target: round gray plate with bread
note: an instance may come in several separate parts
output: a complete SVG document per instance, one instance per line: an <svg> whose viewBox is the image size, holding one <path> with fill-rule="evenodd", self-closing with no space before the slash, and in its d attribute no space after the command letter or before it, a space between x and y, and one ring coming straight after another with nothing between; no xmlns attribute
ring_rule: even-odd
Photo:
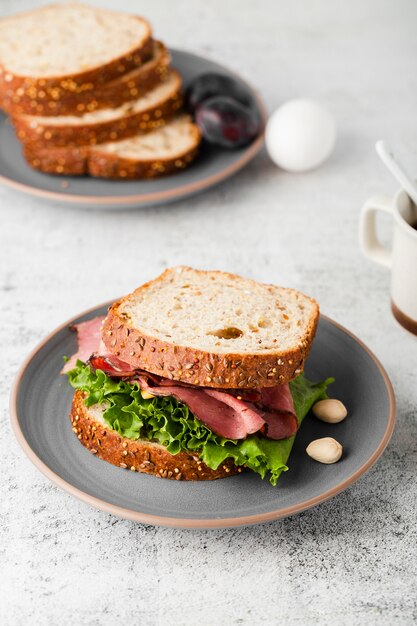
<svg viewBox="0 0 417 626"><path fill-rule="evenodd" d="M318 381L331 376L336 379L329 389L330 396L340 399L348 408L348 419L338 424L326 424L310 416L305 419L298 434L288 463L289 469L274 487L251 472L215 481L192 482L165 480L115 467L95 457L79 443L72 430L69 415L73 392L65 377L60 375L64 356L76 352L76 335L68 330L70 325L107 313L107 304L85 313L65 323L42 342L27 359L16 379L11 398L11 417L13 429L25 453L47 478L79 499L112 514L140 522L158 525L186 528L220 528L261 523L292 515L323 502L350 486L375 463L389 442L395 424L395 400L390 381L382 366L365 345L348 331L325 316L321 316L316 338L306 364L306 375L310 380ZM342 460L332 466L314 462L304 451L310 440L330 435L342 443L344 451Z"/></svg>
<svg viewBox="0 0 417 626"><path fill-rule="evenodd" d="M0 182L23 192L49 200L81 208L108 209L123 209L167 203L198 193L232 176L248 163L257 153L263 145L263 133L249 145L241 149L227 150L206 145L202 146L200 155L190 167L178 173L153 180L133 181L116 181L97 179L85 176L79 177L55 176L41 173L30 168L22 156L20 143L16 139L13 129L4 114L0 112ZM241 78L217 63L188 52L171 49L172 63L182 76L185 86L198 75L208 72L217 72L229 76L248 87ZM258 104L264 125L266 118L264 107L258 95L249 87Z"/></svg>

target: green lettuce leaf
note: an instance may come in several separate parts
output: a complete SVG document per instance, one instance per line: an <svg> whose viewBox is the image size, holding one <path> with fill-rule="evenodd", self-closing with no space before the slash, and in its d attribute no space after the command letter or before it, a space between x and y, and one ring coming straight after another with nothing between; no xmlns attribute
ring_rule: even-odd
<svg viewBox="0 0 417 626"><path fill-rule="evenodd" d="M176 454L183 450L199 453L200 457L210 468L215 469L227 459L233 458L236 465L247 467L264 477L268 474L271 484L275 486L281 473L288 469L287 462L294 442L295 436L279 441L272 440L256 435L251 435L244 440L232 440L218 436L198 420L190 411L187 406L170 397L159 397L144 399L137 383L130 384L120 380L110 378L100 370L94 371L83 362L77 361L76 367L67 374L72 388L81 390L86 393L85 402L87 407L99 403L105 403L106 407L103 416L108 426L124 437L134 440L141 438L156 441L165 446L171 454ZM299 425L316 401L327 397L326 392L327 386L334 381L330 378L320 383L312 383L301 374L289 384Z"/></svg>

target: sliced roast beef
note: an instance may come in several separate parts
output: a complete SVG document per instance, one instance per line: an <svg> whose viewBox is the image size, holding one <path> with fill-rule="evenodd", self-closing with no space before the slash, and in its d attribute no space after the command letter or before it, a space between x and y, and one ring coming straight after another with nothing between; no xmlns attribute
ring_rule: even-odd
<svg viewBox="0 0 417 626"><path fill-rule="evenodd" d="M263 431L267 438L277 440L284 439L296 434L298 427L298 422L294 413L285 412L281 412L274 410L266 410L260 414L265 421L265 425Z"/></svg>
<svg viewBox="0 0 417 626"><path fill-rule="evenodd" d="M159 386L150 383L147 373L143 372L137 377L141 388L156 396L170 396L187 405L196 418L217 434L223 437L233 439L244 439L247 435L259 431L265 423L256 411L252 410L248 405L225 392L197 387L178 385L170 381L172 385L167 385L165 379L163 385Z"/></svg>
<svg viewBox="0 0 417 626"><path fill-rule="evenodd" d="M291 395L288 387L289 400L284 393L286 400L282 410L278 410L278 392L273 397L274 407L269 407L266 403L256 404L243 400L240 396L236 397L229 392L208 388L188 386L164 379L160 379L162 384L155 384L155 375L149 376L148 372L142 372L137 377L140 387L155 396L172 396L187 405L193 414L203 423L215 433L226 438L235 439L244 439L250 434L261 431L270 439L283 439L293 435L297 432L298 424L294 411ZM291 401L292 412L286 410Z"/></svg>
<svg viewBox="0 0 417 626"><path fill-rule="evenodd" d="M293 401L289 386L288 384L278 385L271 387L259 388L260 396L259 403L271 409L277 410L281 412L287 412L294 413L294 408Z"/></svg>
<svg viewBox="0 0 417 626"><path fill-rule="evenodd" d="M65 373L74 368L78 359L85 362L89 359L92 354L98 350L101 342L101 325L106 316L101 316L72 326L71 329L77 332L78 344L78 351L66 363L61 373Z"/></svg>
<svg viewBox="0 0 417 626"><path fill-rule="evenodd" d="M288 384L259 389L261 397L258 404L266 409L262 416L266 423L265 429L265 433L268 438L275 439L282 439L293 435L297 432L298 426L298 422L295 413L293 401L289 386Z"/></svg>
<svg viewBox="0 0 417 626"><path fill-rule="evenodd" d="M247 434L251 434L261 430L264 424L264 421L254 406L247 402L235 397L227 392L206 388L204 390L205 394L217 399L228 406L233 409L238 416Z"/></svg>

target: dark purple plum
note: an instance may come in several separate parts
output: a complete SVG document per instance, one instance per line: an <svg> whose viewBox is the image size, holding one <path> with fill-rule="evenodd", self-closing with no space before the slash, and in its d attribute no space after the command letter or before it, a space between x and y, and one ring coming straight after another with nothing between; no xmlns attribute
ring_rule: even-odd
<svg viewBox="0 0 417 626"><path fill-rule="evenodd" d="M201 131L203 136L208 142L227 148L239 148L249 143L260 132L260 123L258 113L254 110L229 97L221 96L216 96L206 100L196 109L195 116L195 120Z"/></svg>
<svg viewBox="0 0 417 626"><path fill-rule="evenodd" d="M189 112L194 114L197 108L206 100L215 96L227 96L233 98L247 107L256 109L256 104L250 91L237 81L225 75L213 73L207 73L199 76L190 83L186 91L185 98L185 105Z"/></svg>

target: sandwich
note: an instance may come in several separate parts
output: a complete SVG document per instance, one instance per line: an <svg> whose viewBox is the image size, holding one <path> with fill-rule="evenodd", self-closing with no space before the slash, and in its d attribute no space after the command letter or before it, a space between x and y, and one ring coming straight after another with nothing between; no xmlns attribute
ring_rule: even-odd
<svg viewBox="0 0 417 626"><path fill-rule="evenodd" d="M174 480L210 480L232 476L250 470L276 485L280 474L288 469L287 463L296 434L303 420L315 402L327 398L326 389L332 378L318 383L309 382L303 375L304 363L310 351L319 319L319 307L315 301L296 290L264 284L224 272L195 270L188 267L176 267L168 270L112 305L106 316L93 318L75 325L78 338L78 352L67 361L63 370L75 390L70 415L73 430L80 442L94 455L121 468Z"/></svg>

